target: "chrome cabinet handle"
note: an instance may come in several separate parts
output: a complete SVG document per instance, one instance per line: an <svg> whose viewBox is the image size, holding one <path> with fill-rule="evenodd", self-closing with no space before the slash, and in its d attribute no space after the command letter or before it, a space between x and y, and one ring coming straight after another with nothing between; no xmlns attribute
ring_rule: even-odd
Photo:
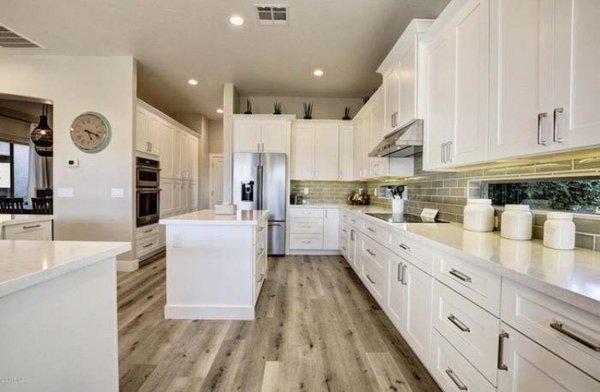
<svg viewBox="0 0 600 392"><path fill-rule="evenodd" d="M301 243L305 244L309 244L313 241L308 240L304 240L302 241L301 242Z"/></svg>
<svg viewBox="0 0 600 392"><path fill-rule="evenodd" d="M449 271L449 274L452 275L462 281L471 283L472 281L471 277L453 268L452 267Z"/></svg>
<svg viewBox="0 0 600 392"><path fill-rule="evenodd" d="M442 163L445 163L445 149L446 143L442 143L444 144L441 144L441 152L440 159Z"/></svg>
<svg viewBox="0 0 600 392"><path fill-rule="evenodd" d="M347 233L347 230L346 229L342 229L343 234L344 233Z"/></svg>
<svg viewBox="0 0 600 392"><path fill-rule="evenodd" d="M367 247L366 251L367 253L374 257L377 255L369 249Z"/></svg>
<svg viewBox="0 0 600 392"><path fill-rule="evenodd" d="M399 244L398 246L403 249L409 252L410 252L410 247L404 244Z"/></svg>
<svg viewBox="0 0 600 392"><path fill-rule="evenodd" d="M153 231L153 229L150 229L143 231L143 233L149 233Z"/></svg>
<svg viewBox="0 0 600 392"><path fill-rule="evenodd" d="M354 241L355 239L354 235L354 231L353 228L350 232L350 237L351 241Z"/></svg>
<svg viewBox="0 0 600 392"><path fill-rule="evenodd" d="M507 332L503 331L499 334L499 347L497 363L497 369L506 371L509 369L508 368L504 363L503 359L504 355L504 339L508 339L509 338L509 334Z"/></svg>
<svg viewBox="0 0 600 392"><path fill-rule="evenodd" d="M447 146L446 150L447 158L446 156L447 162L452 162L452 147L453 143L454 142L451 141L447 142Z"/></svg>
<svg viewBox="0 0 600 392"><path fill-rule="evenodd" d="M373 284L376 284L376 282L371 278L369 274L366 274L367 279Z"/></svg>
<svg viewBox="0 0 600 392"><path fill-rule="evenodd" d="M23 226L23 229L30 229L37 228L41 227L41 224L35 224L37 225Z"/></svg>
<svg viewBox="0 0 600 392"><path fill-rule="evenodd" d="M576 334L578 333L572 332L567 330L562 322L555 321L550 323L550 327L573 340L590 349L597 352L600 352L600 343L596 343L592 342L590 338L586 337L578 336L583 335L582 333Z"/></svg>
<svg viewBox="0 0 600 392"><path fill-rule="evenodd" d="M153 243L150 243L145 245L141 248L147 248L154 245Z"/></svg>
<svg viewBox="0 0 600 392"><path fill-rule="evenodd" d="M454 324L457 328L464 332L470 332L470 328L467 326L459 319L454 315L452 314L450 314L447 318L450 322Z"/></svg>
<svg viewBox="0 0 600 392"><path fill-rule="evenodd" d="M468 387L457 377L451 368L447 368L445 372L451 380L452 380L459 390L463 391L467 391Z"/></svg>
<svg viewBox="0 0 600 392"><path fill-rule="evenodd" d="M554 142L562 143L563 142L563 138L559 134L559 130L557 125L558 115L563 113L565 109L561 108L555 108L553 112L553 138Z"/></svg>
<svg viewBox="0 0 600 392"><path fill-rule="evenodd" d="M407 285L406 276L406 272L407 266L406 264L402 264L401 278L402 276L401 282L403 285Z"/></svg>
<svg viewBox="0 0 600 392"><path fill-rule="evenodd" d="M367 227L368 230L373 233L377 233L375 232L377 231L372 228L371 227Z"/></svg>
<svg viewBox="0 0 600 392"><path fill-rule="evenodd" d="M539 145L545 145L548 143L545 139L544 130L544 120L547 116L547 113L539 113L538 116L538 141L537 141Z"/></svg>
<svg viewBox="0 0 600 392"><path fill-rule="evenodd" d="M402 274L403 268L402 270L403 263L398 263L397 266L397 281L402 282L403 279Z"/></svg>

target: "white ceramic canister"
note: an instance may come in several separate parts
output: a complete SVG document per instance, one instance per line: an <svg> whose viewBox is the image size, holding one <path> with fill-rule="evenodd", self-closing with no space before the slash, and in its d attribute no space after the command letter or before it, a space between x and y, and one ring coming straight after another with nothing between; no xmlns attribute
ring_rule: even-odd
<svg viewBox="0 0 600 392"><path fill-rule="evenodd" d="M530 240L532 237L532 230L533 216L528 205L505 205L505 210L502 214L501 219L501 236L508 239L519 240Z"/></svg>
<svg viewBox="0 0 600 392"><path fill-rule="evenodd" d="M467 204L464 208L463 219L463 228L466 230L478 232L486 232L493 231L494 225L494 209L491 204L491 199L468 199Z"/></svg>
<svg viewBox="0 0 600 392"><path fill-rule="evenodd" d="M573 221L573 214L569 213L555 212L547 213L547 218L544 224L544 232L543 243L546 247L555 249L566 250L572 250L575 246L575 225Z"/></svg>

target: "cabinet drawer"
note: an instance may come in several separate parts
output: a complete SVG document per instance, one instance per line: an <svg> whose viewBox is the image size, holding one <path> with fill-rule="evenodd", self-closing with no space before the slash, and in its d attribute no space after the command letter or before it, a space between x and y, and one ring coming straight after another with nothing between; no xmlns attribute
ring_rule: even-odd
<svg viewBox="0 0 600 392"><path fill-rule="evenodd" d="M304 234L290 234L290 249L298 249L315 250L319 250L323 248L323 239L322 235Z"/></svg>
<svg viewBox="0 0 600 392"><path fill-rule="evenodd" d="M409 238L404 234L400 232L393 232L391 235L391 249L396 253L412 262L416 266L428 274L433 275L434 255L434 251L431 246L427 246L419 242Z"/></svg>
<svg viewBox="0 0 600 392"><path fill-rule="evenodd" d="M365 260L368 260L374 263L378 268L383 269L385 265L386 259L386 249L381 245L369 238L364 235L361 235L358 240L358 248L360 256Z"/></svg>
<svg viewBox="0 0 600 392"><path fill-rule="evenodd" d="M341 222L348 223L350 223L350 214L346 211L342 210L340 213L340 218Z"/></svg>
<svg viewBox="0 0 600 392"><path fill-rule="evenodd" d="M323 233L323 218L295 218L291 220L291 225L290 229L292 234L319 234Z"/></svg>
<svg viewBox="0 0 600 392"><path fill-rule="evenodd" d="M290 214L291 218L323 218L324 214L323 209L313 208L291 208L290 210Z"/></svg>
<svg viewBox="0 0 600 392"><path fill-rule="evenodd" d="M136 228L136 238L138 239L158 234L160 232L158 223L153 225L150 225Z"/></svg>
<svg viewBox="0 0 600 392"><path fill-rule="evenodd" d="M43 240L48 241L52 240L52 221L45 221L43 222L34 222L19 224L8 225L4 227L4 239L9 240Z"/></svg>
<svg viewBox="0 0 600 392"><path fill-rule="evenodd" d="M433 327L445 338L474 366L495 386L497 379L497 364L498 338L500 331L500 321L481 308L439 282L434 280L432 316Z"/></svg>
<svg viewBox="0 0 600 392"><path fill-rule="evenodd" d="M429 368L431 373L444 391L453 391L457 392L466 391L491 392L496 390L457 350L435 330L432 330L431 353Z"/></svg>
<svg viewBox="0 0 600 392"><path fill-rule="evenodd" d="M364 220L363 225L364 233L379 243L387 246L389 243L389 232L388 228L378 224L373 223L369 220Z"/></svg>
<svg viewBox="0 0 600 392"><path fill-rule="evenodd" d="M536 291L522 286L505 279L502 285L502 320L525 335L594 377L600 380L600 317L589 313Z"/></svg>
<svg viewBox="0 0 600 392"><path fill-rule="evenodd" d="M385 272L383 268L376 264L371 260L363 259L362 269L363 268L362 274L364 283L380 305L383 307L384 305L382 301L385 297Z"/></svg>
<svg viewBox="0 0 600 392"><path fill-rule="evenodd" d="M498 276L457 258L440 251L435 251L435 267L434 276L439 280L444 283L470 300L497 316L499 316L501 278Z"/></svg>
<svg viewBox="0 0 600 392"><path fill-rule="evenodd" d="M350 214L348 218L348 222L347 223L351 226L357 229L362 230L363 228L363 223L362 219L357 216L353 214Z"/></svg>
<svg viewBox="0 0 600 392"><path fill-rule="evenodd" d="M139 258L143 257L152 253L159 249L161 246L159 235L153 235L140 239L136 240L136 256Z"/></svg>

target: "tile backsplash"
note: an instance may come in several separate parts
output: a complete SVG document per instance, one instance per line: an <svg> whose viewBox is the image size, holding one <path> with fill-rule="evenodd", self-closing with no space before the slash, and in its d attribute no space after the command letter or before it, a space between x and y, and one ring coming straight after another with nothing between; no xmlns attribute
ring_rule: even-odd
<svg viewBox="0 0 600 392"><path fill-rule="evenodd" d="M360 188L366 188L366 183L362 182L321 181L307 181L291 180L291 194L301 194L308 203L330 203L332 204L345 203L348 196ZM304 195L303 191L306 187L308 190L308 195Z"/></svg>

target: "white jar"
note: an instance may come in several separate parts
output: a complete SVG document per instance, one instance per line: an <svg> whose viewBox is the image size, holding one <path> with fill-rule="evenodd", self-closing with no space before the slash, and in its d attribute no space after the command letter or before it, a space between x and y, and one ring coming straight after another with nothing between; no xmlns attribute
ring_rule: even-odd
<svg viewBox="0 0 600 392"><path fill-rule="evenodd" d="M480 232L488 232L493 230L494 226L494 209L491 204L491 199L468 199L467 204L464 208L463 221L463 226L465 230Z"/></svg>
<svg viewBox="0 0 600 392"><path fill-rule="evenodd" d="M544 225L544 234L543 243L546 247L555 249L566 250L572 250L575 246L575 225L573 221L573 215L570 213L553 212L547 214L547 219Z"/></svg>
<svg viewBox="0 0 600 392"><path fill-rule="evenodd" d="M502 214L501 219L501 236L505 238L516 240L530 240L532 236L532 228L533 216L529 209L529 205L505 205L505 210Z"/></svg>

